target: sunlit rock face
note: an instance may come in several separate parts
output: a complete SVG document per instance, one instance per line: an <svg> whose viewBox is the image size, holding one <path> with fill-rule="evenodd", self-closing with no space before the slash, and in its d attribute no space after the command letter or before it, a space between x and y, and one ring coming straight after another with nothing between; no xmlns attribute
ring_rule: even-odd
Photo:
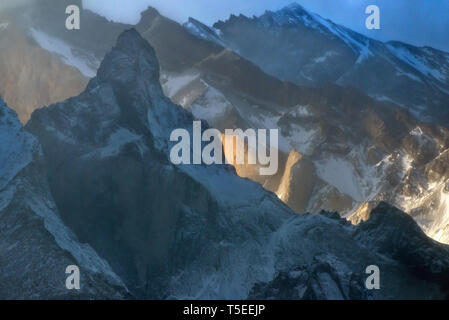
<svg viewBox="0 0 449 320"><path fill-rule="evenodd" d="M265 175L261 174L261 169L267 167L267 165L262 165L258 159L257 151L258 152L257 146L251 145L247 139L239 135L230 135L222 134L222 139L223 151L226 162L232 165L235 169L237 174L241 177L248 178L261 184L266 189L277 194L278 187L282 178L282 175L285 169L286 156L284 153L273 147L267 147L266 153L272 155L277 152L278 164L277 169L273 175ZM232 148L228 148L228 143L232 145Z"/></svg>
<svg viewBox="0 0 449 320"><path fill-rule="evenodd" d="M37 108L67 99L78 94L85 89L88 80L87 76L81 73L76 67L66 64L54 53L46 50L54 47L57 52L57 46L64 46L60 42L34 30L25 28L20 20L2 16L0 18L0 24L4 26L0 28L0 94L8 105L16 111L22 124L27 122L33 111Z"/></svg>
<svg viewBox="0 0 449 320"><path fill-rule="evenodd" d="M281 182L277 191L276 192L280 199L290 206L294 210L297 212L306 212L307 204L312 194L317 178L314 166L312 162L302 158L300 154L294 151L291 151L287 160Z"/></svg>
<svg viewBox="0 0 449 320"><path fill-rule="evenodd" d="M375 262L384 272L383 288L370 294L372 298L445 298L444 286L449 269L449 248L427 238L412 219L402 212L385 204L380 205L372 215L375 219L354 227L335 213L298 215L281 202L275 194L267 191L259 184L237 176L234 168L226 165L173 165L169 158L171 144L168 139L173 128L184 128L191 132L193 116L183 108L174 104L164 95L159 80L159 65L153 48L134 30L128 30L120 36L115 47L107 54L98 71L82 94L72 99L35 111L26 128L38 138L42 146L50 189L63 220L82 242L89 244L111 267L136 298L211 298L244 299L250 297L307 299L366 298L363 282L366 266ZM286 182L302 160L297 153L291 153L284 176ZM291 287L301 285L301 292L292 293ZM280 287L285 277L291 283ZM389 239L399 238L398 245Z"/></svg>
<svg viewBox="0 0 449 320"><path fill-rule="evenodd" d="M356 225L362 222L369 220L372 209L375 207L376 203L372 202L365 202L358 208L357 209L348 219L351 223Z"/></svg>
<svg viewBox="0 0 449 320"><path fill-rule="evenodd" d="M387 180L391 187L384 187L366 203L361 204L349 218L353 223L368 220L370 209L383 200L396 205L414 217L426 234L436 240L448 244L448 222L449 208L447 204L449 175L447 169L448 152L447 145L449 136L446 128L432 125L419 125L403 138L401 150L402 154L392 154L386 161L394 163L387 171ZM396 159L401 159L400 163Z"/></svg>

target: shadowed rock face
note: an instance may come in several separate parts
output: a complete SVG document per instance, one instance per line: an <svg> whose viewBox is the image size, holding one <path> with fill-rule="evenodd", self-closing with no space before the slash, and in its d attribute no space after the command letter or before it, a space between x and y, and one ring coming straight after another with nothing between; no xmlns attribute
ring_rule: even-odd
<svg viewBox="0 0 449 320"><path fill-rule="evenodd" d="M0 98L0 258L0 299L104 299L111 298L120 299L130 296L120 279L89 245L80 243L72 232L61 220L48 185L41 147L35 137L23 130L15 112L8 108ZM80 290L67 290L65 268L70 265L78 265L81 275Z"/></svg>
<svg viewBox="0 0 449 320"><path fill-rule="evenodd" d="M91 245L111 266L136 296L147 298L223 298L244 299L248 297L277 298L364 298L363 279L366 266L375 263L381 268L384 281L382 290L372 293L374 298L442 298L445 293L440 291L440 283L432 279L422 280L397 252L408 248L383 246L382 241L370 240L385 224L381 221L369 227L354 227L331 214L315 215L296 215L272 194L264 190L259 184L238 177L230 166L172 165L169 159L169 138L172 128L185 128L191 132L192 115L166 98L159 83L159 67L154 50L134 29L121 34L113 51L107 54L99 69L97 77L91 80L85 92L75 98L36 111L26 128L38 137L42 144L51 192L64 221L82 241ZM446 270L447 247L420 240L424 236L412 219L401 213L408 222L402 232L425 251L431 250L442 262L442 270ZM293 294L290 283L286 292L279 293L278 289L289 276L304 288L304 294ZM429 274L432 265L426 262L428 257L412 254L411 258ZM380 210L388 212L395 209L385 207ZM396 228L388 228L387 232L396 233Z"/></svg>
<svg viewBox="0 0 449 320"><path fill-rule="evenodd" d="M368 243L368 238L371 245L376 248L379 253L383 253L407 265L410 269L417 277L426 281L432 281L440 284L443 289L448 295L449 283L449 277L447 271L449 267L449 261L447 257L449 247L433 240L426 236L413 219L398 209L389 205L384 202L380 202L378 206L371 212L370 219L360 224L354 236L364 243Z"/></svg>
<svg viewBox="0 0 449 320"><path fill-rule="evenodd" d="M443 297L447 298L449 293L448 289L449 279L447 272L449 268L449 247L441 244L427 237L412 218L400 210L381 201L371 212L371 218L354 229L353 238L361 244L366 246L378 254L392 259L405 266L407 270L427 287L430 283L438 283ZM325 296L335 299L370 299L375 298L374 292L364 289L361 275L343 268L338 268L340 259L316 256L311 264L298 266L278 273L272 281L265 283L258 283L252 289L250 297L256 299L275 299L279 297L286 299L321 299ZM374 264L379 266L382 275L387 276L381 282L381 289L385 282L389 281L391 275L385 273L387 267L373 261ZM429 295L424 299L431 299L432 290L428 286ZM410 288L410 297L416 294L415 289ZM383 298L398 299L394 294ZM326 278L327 286L321 285ZM333 217L338 220L338 213ZM322 213L330 217L330 213Z"/></svg>
<svg viewBox="0 0 449 320"><path fill-rule="evenodd" d="M344 274L335 265L335 260L327 260L317 256L310 265L299 266L287 271L279 272L271 282L267 283L257 283L250 292L249 299L270 300L280 299L285 300L321 300L325 299L338 300L362 300L372 298L372 294L363 287L364 280L360 274L346 271Z"/></svg>
<svg viewBox="0 0 449 320"><path fill-rule="evenodd" d="M150 128L147 114L153 110L161 111L156 117L164 117L157 125L168 131L170 126L164 127L165 121L173 121L172 125L176 125L174 116L187 121L190 117L181 109L176 111L163 96L158 80L159 66L155 58L153 49L134 31L130 31L119 38L115 49L108 54L99 69L97 77L90 82L86 92L76 99L37 111L29 125L29 130L38 133L44 142L44 151L49 162L49 181L63 217L83 241L87 241L100 251L134 290L146 293L150 275L161 272L174 236L169 233L182 213L182 202L187 201L191 210L197 209L202 213L210 206L207 202L198 209L193 203L198 200L193 196L202 187L182 180L189 180L181 174L178 180L169 177L175 173L168 165L168 160L155 146L155 137L151 130L158 135L158 127ZM158 198L170 199L172 191L177 195L178 201L156 202Z"/></svg>
<svg viewBox="0 0 449 320"><path fill-rule="evenodd" d="M189 166L182 170L173 166L168 159L168 139L172 128L191 127L193 119L190 114L178 106L174 105L163 95L159 80L159 67L153 48L133 29L120 36L115 47L105 58L98 71L97 77L90 82L86 91L75 99L36 111L27 128L38 135L43 142L45 155L48 160L50 185L63 218L83 241L87 241L102 254L135 293L145 297L163 297L169 294L169 277L197 259L202 250L210 251L203 259L212 259L213 248L203 248L208 241L217 247L216 238L224 234L223 225L217 225L225 213L238 215L244 208L239 208L240 204L230 203L231 210L220 204L230 191L211 195L208 178L217 180L218 188L228 189L227 181L239 183L235 192L247 185L249 189L249 201L277 203L275 197L263 191L261 187L248 181L242 181L227 167L213 167L209 170L201 167L192 172ZM287 214L287 208L279 205L280 216ZM271 214L267 208L261 214Z"/></svg>

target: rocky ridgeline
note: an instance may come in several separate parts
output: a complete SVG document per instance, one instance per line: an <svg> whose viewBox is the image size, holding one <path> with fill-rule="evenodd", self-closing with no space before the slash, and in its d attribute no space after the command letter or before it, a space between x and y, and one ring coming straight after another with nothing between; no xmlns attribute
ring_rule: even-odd
<svg viewBox="0 0 449 320"><path fill-rule="evenodd" d="M336 214L298 215L288 208L273 194L254 182L238 177L232 167L218 165L174 166L169 159L168 134L172 128L190 128L193 118L191 114L173 103L164 95L159 80L159 64L154 50L134 29L120 35L116 45L103 61L96 76L80 96L36 111L24 131L16 124L17 129L33 139L33 134L42 146L43 169L38 171L49 183L47 199L53 198L56 205L54 216L61 228L73 231L73 237L88 246L91 257L102 257L103 266L95 271L110 281L123 282L134 298L225 298L244 299L249 297L272 298L442 298L446 297L446 277L449 261L448 247L427 238L410 216L384 203L380 204L367 222L354 227ZM364 288L365 268L375 263L381 270L381 289L367 292ZM41 266L49 252L42 251L41 264L29 264L26 274ZM35 298L51 297L52 291L34 291ZM21 213L21 200L9 206ZM74 261L82 265L84 255L73 255ZM18 285L28 287L27 277L21 277ZM48 281L56 273L49 271L41 283ZM98 283L92 283L92 290L103 287ZM64 243L57 243L55 250L62 250ZM32 180L31 185L47 183ZM105 290L102 294L119 297ZM4 235L10 241L14 233ZM89 292L93 298L103 296ZM27 225L23 234L30 233Z"/></svg>

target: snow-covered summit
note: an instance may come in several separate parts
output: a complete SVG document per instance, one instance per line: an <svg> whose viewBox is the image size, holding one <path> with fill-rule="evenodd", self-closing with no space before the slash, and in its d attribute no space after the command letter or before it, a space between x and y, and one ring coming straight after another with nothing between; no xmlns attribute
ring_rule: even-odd
<svg viewBox="0 0 449 320"><path fill-rule="evenodd" d="M302 85L322 85L330 82L340 85L349 85L360 89L371 96L384 101L388 100L409 109L419 118L439 122L449 117L446 106L449 99L449 66L448 54L435 49L394 42L385 43L371 38L313 13L294 3L277 11L267 11L260 16L250 17L232 15L227 21L219 21L213 25L219 32L221 43L261 67L264 71L281 79L290 81Z"/></svg>
<svg viewBox="0 0 449 320"><path fill-rule="evenodd" d="M189 17L188 22L186 22L183 26L191 33L201 39L213 42L219 45L225 47L224 43L220 40L220 36L218 30L217 30L212 27L210 27L191 17Z"/></svg>
<svg viewBox="0 0 449 320"><path fill-rule="evenodd" d="M276 11L266 11L260 18L267 22L270 20L279 26L293 25L298 24L304 24L316 27L318 27L318 23L315 20L314 16L298 3L294 2Z"/></svg>

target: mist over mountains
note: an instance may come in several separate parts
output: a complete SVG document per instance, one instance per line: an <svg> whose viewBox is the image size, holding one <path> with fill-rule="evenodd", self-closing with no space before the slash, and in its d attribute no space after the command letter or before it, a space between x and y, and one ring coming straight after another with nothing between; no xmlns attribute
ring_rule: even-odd
<svg viewBox="0 0 449 320"><path fill-rule="evenodd" d="M12 293L0 291L1 298L57 297L136 298L244 299L249 298L302 299L447 298L448 247L429 238L448 243L449 130L445 124L448 81L448 54L429 48L416 48L405 44L376 42L293 5L257 18L233 17L210 28L193 19L181 26L149 8L136 26L113 23L86 10L82 28L74 34L57 27L61 22L50 18L56 9L46 0L28 10L0 16L0 89L0 93L26 126L22 128L14 112L2 103L0 131L2 153L0 187L5 246L0 247L0 252L8 258L8 266L21 265L14 248L28 240L25 253L54 259L54 269L42 273L41 283L51 283L48 288ZM257 165L227 166L175 166L169 161L170 130L181 127L190 130L193 119L203 119L204 128L279 128L281 166L276 176L259 176ZM63 288L64 265L77 262L88 276L89 285L74 297ZM377 263L385 275L382 291L367 292L364 286L365 267ZM2 275L12 286L21 269L12 268ZM25 270L40 270L45 267L30 258ZM16 46L13 52L32 50L33 55L16 55L2 48ZM10 230L11 225L20 226L21 233Z"/></svg>

